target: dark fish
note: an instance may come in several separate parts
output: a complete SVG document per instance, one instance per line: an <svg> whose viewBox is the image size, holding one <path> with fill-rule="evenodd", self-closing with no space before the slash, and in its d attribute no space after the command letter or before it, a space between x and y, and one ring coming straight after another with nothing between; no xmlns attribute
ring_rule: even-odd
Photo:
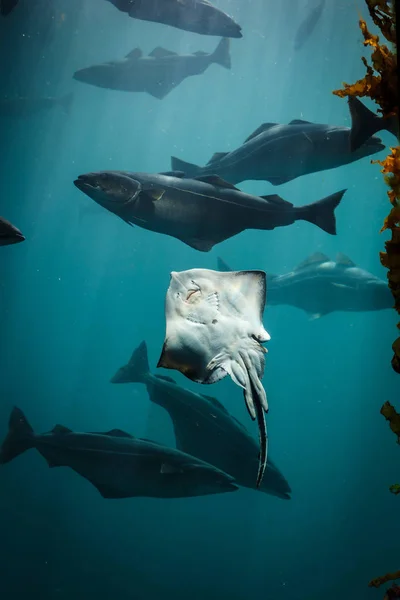
<svg viewBox="0 0 400 600"><path fill-rule="evenodd" d="M256 476L258 469L258 457L259 449L257 443L242 424L234 418L218 400L212 397L196 393L181 387L170 377L154 375L149 371L146 342L142 342L134 352L128 364L120 368L111 380L112 383L145 383L151 401L165 409L169 414L173 423L177 449L197 457L217 467L233 476L238 485L255 489ZM284 499L290 499L291 489L285 478L268 456L267 468L259 489L268 494Z"/></svg>
<svg viewBox="0 0 400 600"><path fill-rule="evenodd" d="M2 16L6 16L12 12L19 2L19 0L0 0L0 13Z"/></svg>
<svg viewBox="0 0 400 600"><path fill-rule="evenodd" d="M394 300L386 282L359 267L343 254L339 253L334 262L322 253L315 253L300 264L291 272L283 275L267 275L268 305L290 305L303 310L313 319L338 311L353 312L375 311L392 308ZM230 267L223 260L218 258L218 267L220 271L231 271Z"/></svg>
<svg viewBox="0 0 400 600"><path fill-rule="evenodd" d="M372 155L385 148L380 139L368 133L365 139L370 138L355 151L351 151L349 138L351 129L344 127L318 124L296 119L285 125L270 123L264 123L253 132L238 149L227 153L219 152L214 154L205 167L200 167L173 157L171 158L172 168L183 171L186 177L194 177L215 174L234 184L249 180L265 180L274 185L281 185L303 175L339 167L353 162L364 157ZM353 124L358 115L356 108L353 116Z"/></svg>
<svg viewBox="0 0 400 600"><path fill-rule="evenodd" d="M309 38L313 32L318 22L319 21L325 5L325 0L321 0L307 15L300 25L295 36L294 45L295 50L299 50Z"/></svg>
<svg viewBox="0 0 400 600"><path fill-rule="evenodd" d="M73 92L61 97L38 97L34 98L24 97L6 97L0 98L0 116L23 117L30 116L41 112L49 110L59 105L63 110L65 114L69 115L73 99Z"/></svg>
<svg viewBox="0 0 400 600"><path fill-rule="evenodd" d="M25 240L25 238L21 231L4 218L0 217L0 246L10 245L21 242Z"/></svg>
<svg viewBox="0 0 400 600"><path fill-rule="evenodd" d="M360 147L372 136L381 130L385 130L391 133L398 139L399 135L399 121L398 116L394 115L389 117L380 117L376 115L371 111L356 97L349 96L348 101L352 122L350 137L350 146L352 152L357 152Z"/></svg>
<svg viewBox="0 0 400 600"><path fill-rule="evenodd" d="M163 98L189 76L197 75L202 73L214 62L230 70L231 64L229 50L229 39L223 38L212 55L201 51L189 55L180 55L160 47L155 48L148 57L143 57L141 50L137 48L131 52L122 60L89 67L75 72L74 78L85 83L104 88L134 92L146 92L159 99Z"/></svg>
<svg viewBox="0 0 400 600"><path fill-rule="evenodd" d="M247 229L263 229L268 230L291 224L298 220L304 220L314 224L330 234L336 234L336 223L334 211L340 202L345 190L336 193L326 198L305 206L297 207L276 195L259 197L246 194L216 176L211 176L194 179L183 179L183 173L175 172L157 174L131 173L119 171L104 171L81 175L74 182L75 186L105 208L130 224L135 224L149 230L175 237L195 249L206 252L215 245Z"/></svg>
<svg viewBox="0 0 400 600"><path fill-rule="evenodd" d="M242 38L241 28L233 19L221 10L212 5L208 0L109 0L116 8L134 18L142 20L166 24L181 29L201 34L237 38Z"/></svg>
<svg viewBox="0 0 400 600"><path fill-rule="evenodd" d="M166 498L190 497L235 491L237 487L232 477L204 462L177 450L168 448L148 440L136 438L125 432L117 429L105 432L76 433L61 425L56 425L51 432L36 435L20 409L14 408L10 417L8 434L1 448L0 463L7 463L28 449L35 448L48 462L49 467L67 466L92 483L104 498L124 498L140 496Z"/></svg>

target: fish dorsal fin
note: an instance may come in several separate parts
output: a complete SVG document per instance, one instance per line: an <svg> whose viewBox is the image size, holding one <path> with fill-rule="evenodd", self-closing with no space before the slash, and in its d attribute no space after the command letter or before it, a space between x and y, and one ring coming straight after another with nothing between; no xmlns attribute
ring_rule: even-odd
<svg viewBox="0 0 400 600"><path fill-rule="evenodd" d="M324 262L328 262L331 260L325 254L317 252L308 257L298 265L296 266L295 270L299 270L314 264L319 264Z"/></svg>
<svg viewBox="0 0 400 600"><path fill-rule="evenodd" d="M163 380L167 382L172 383L176 385L176 383L174 379L170 377L162 375L155 375L158 379Z"/></svg>
<svg viewBox="0 0 400 600"><path fill-rule="evenodd" d="M161 47L157 47L148 55L154 58L161 58L169 56L175 56L178 54L176 53L168 50Z"/></svg>
<svg viewBox="0 0 400 600"><path fill-rule="evenodd" d="M289 125L306 125L313 124L312 122L300 119L295 119L291 121L290 120Z"/></svg>
<svg viewBox="0 0 400 600"><path fill-rule="evenodd" d="M217 175L209 175L205 176L202 176L194 178L199 181L213 185L217 187L226 188L235 190L239 190L234 185L224 180Z"/></svg>
<svg viewBox="0 0 400 600"><path fill-rule="evenodd" d="M336 263L343 266L350 267L356 267L356 265L349 257L342 253L338 253L336 257Z"/></svg>
<svg viewBox="0 0 400 600"><path fill-rule="evenodd" d="M56 434L63 434L72 433L72 430L62 425L58 424L52 429L51 433Z"/></svg>
<svg viewBox="0 0 400 600"><path fill-rule="evenodd" d="M135 49L128 53L125 58L130 59L132 60L141 58L143 54L141 50L139 48L135 48Z"/></svg>
<svg viewBox="0 0 400 600"><path fill-rule="evenodd" d="M229 154L228 152L216 152L216 154L215 152L209 161L208 161L207 165L214 164L212 163L219 162L223 158Z"/></svg>
<svg viewBox="0 0 400 600"><path fill-rule="evenodd" d="M253 139L262 133L277 125L276 123L263 123L263 124L259 126L256 130L247 137L244 142L245 143Z"/></svg>
<svg viewBox="0 0 400 600"><path fill-rule="evenodd" d="M223 404L218 400L214 397L206 395L203 395L204 399L205 398L213 405L218 409L225 413L225 414L229 414L227 410Z"/></svg>
<svg viewBox="0 0 400 600"><path fill-rule="evenodd" d="M285 200L278 195L266 195L264 196L260 196L262 199L275 204L283 206L281 207L293 208L293 204L288 201Z"/></svg>
<svg viewBox="0 0 400 600"><path fill-rule="evenodd" d="M204 56L208 55L208 53L203 51L197 51L193 53L193 55L198 56Z"/></svg>
<svg viewBox="0 0 400 600"><path fill-rule="evenodd" d="M103 435L113 437L128 438L133 439L133 436L130 434L122 430L118 429L113 429L111 430L102 434Z"/></svg>
<svg viewBox="0 0 400 600"><path fill-rule="evenodd" d="M222 259L219 257L217 257L218 269L219 271L224 272L228 272L232 271L232 270L228 264Z"/></svg>
<svg viewBox="0 0 400 600"><path fill-rule="evenodd" d="M183 171L178 171L172 171L162 172L158 173L161 175L178 178L184 178L185 174Z"/></svg>

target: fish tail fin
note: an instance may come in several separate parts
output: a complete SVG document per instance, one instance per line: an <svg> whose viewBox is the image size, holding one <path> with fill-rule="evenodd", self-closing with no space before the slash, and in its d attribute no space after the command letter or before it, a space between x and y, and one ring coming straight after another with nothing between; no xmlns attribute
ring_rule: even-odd
<svg viewBox="0 0 400 600"><path fill-rule="evenodd" d="M344 189L318 201L308 205L298 208L298 218L305 220L316 225L323 230L332 235L336 235L336 222L335 211L347 189Z"/></svg>
<svg viewBox="0 0 400 600"><path fill-rule="evenodd" d="M217 47L212 55L213 62L217 63L227 69L231 69L231 59L229 49L230 51L230 42L229 38L222 38Z"/></svg>
<svg viewBox="0 0 400 600"><path fill-rule="evenodd" d="M195 177L201 173L202 168L194 164L187 162L175 157L171 157L171 164L172 170L177 171L183 171L186 177L190 178L191 177Z"/></svg>
<svg viewBox="0 0 400 600"><path fill-rule="evenodd" d="M398 124L397 119L393 117L383 118L375 114L370 110L356 97L348 96L348 103L352 124L350 134L350 148L352 152L356 150L366 142L370 138L379 131L384 130L388 131L397 137L398 133Z"/></svg>
<svg viewBox="0 0 400 600"><path fill-rule="evenodd" d="M4 464L12 460L25 451L33 447L34 432L20 408L14 407L11 413L9 421L9 428L8 433L1 447L0 454L0 464Z"/></svg>
<svg viewBox="0 0 400 600"><path fill-rule="evenodd" d="M72 104L74 95L73 92L71 92L61 97L60 102L61 105L65 114L69 116L71 111Z"/></svg>
<svg viewBox="0 0 400 600"><path fill-rule="evenodd" d="M144 340L133 352L129 362L118 370L111 380L111 383L145 383L149 372L149 366L147 348L146 342Z"/></svg>
<svg viewBox="0 0 400 600"><path fill-rule="evenodd" d="M218 269L220 272L230 272L232 271L231 267L222 259L223 258L217 257L217 261Z"/></svg>

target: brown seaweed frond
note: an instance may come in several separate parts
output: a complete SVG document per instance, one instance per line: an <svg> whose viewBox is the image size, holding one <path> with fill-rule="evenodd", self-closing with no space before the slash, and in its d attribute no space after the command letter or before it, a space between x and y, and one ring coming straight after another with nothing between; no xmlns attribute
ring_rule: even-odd
<svg viewBox="0 0 400 600"><path fill-rule="evenodd" d="M369 582L369 587L374 587L378 588L379 587L383 584L389 581L393 581L400 578L400 570L392 573L387 573L387 574L380 577L378 577L374 579Z"/></svg>
<svg viewBox="0 0 400 600"><path fill-rule="evenodd" d="M389 489L391 493L395 495L399 495L400 493L400 484L392 484Z"/></svg>
<svg viewBox="0 0 400 600"><path fill-rule="evenodd" d="M388 284L395 301L395 308L400 315L400 147L391 148L391 154L383 161L371 161L382 166L381 172L385 175L385 181L389 187L388 196L392 206L389 214L385 219L381 232L389 228L392 233L392 238L385 243L386 252L380 252L380 259L383 266L388 269ZM392 360L392 366L395 371L400 374L400 336L393 343L392 347L394 354ZM400 330L400 323L398 327Z"/></svg>
<svg viewBox="0 0 400 600"><path fill-rule="evenodd" d="M360 18L359 25L364 38L364 46L370 46L373 50L371 57L372 65L370 65L365 57L361 58L366 69L366 75L355 83L351 84L343 83L344 89L334 90L333 94L342 97L353 96L362 97L367 96L376 102L379 106L378 110L385 118L393 116L398 114L397 73L397 58L395 53L390 50L386 45L379 43L379 36L371 34L368 29L366 22ZM390 29L386 23L382 23L384 33L394 28L394 21L393 16L384 17L390 21ZM372 0L368 1L372 4Z"/></svg>
<svg viewBox="0 0 400 600"><path fill-rule="evenodd" d="M371 17L375 25L377 26L388 41L394 44L396 43L396 33L395 29L392 9L387 0L365 0Z"/></svg>
<svg viewBox="0 0 400 600"><path fill-rule="evenodd" d="M389 422L390 427L393 432L397 437L397 441L400 445L400 415L391 404L387 400L383 405L380 412Z"/></svg>

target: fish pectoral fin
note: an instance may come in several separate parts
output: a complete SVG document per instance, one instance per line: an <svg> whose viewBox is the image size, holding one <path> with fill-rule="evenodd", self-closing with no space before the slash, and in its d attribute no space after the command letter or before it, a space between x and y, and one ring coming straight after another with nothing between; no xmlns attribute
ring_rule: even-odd
<svg viewBox="0 0 400 600"><path fill-rule="evenodd" d="M347 289L355 289L345 284L338 283L334 282L331 282L331 285L338 288Z"/></svg>
<svg viewBox="0 0 400 600"><path fill-rule="evenodd" d="M200 176L195 178L196 180L213 185L217 187L225 188L240 191L239 189L232 184L224 180L220 177L217 175L207 175L205 176Z"/></svg>
<svg viewBox="0 0 400 600"><path fill-rule="evenodd" d="M153 49L153 51L148 55L155 58L161 58L169 56L177 56L177 53L174 52L166 49L162 47L157 47Z"/></svg>
<svg viewBox="0 0 400 600"><path fill-rule="evenodd" d="M177 171L172 171L162 172L158 173L161 175L178 178L184 178L185 176L185 175L184 171L180 171L176 170Z"/></svg>
<svg viewBox="0 0 400 600"><path fill-rule="evenodd" d="M145 91L154 97L161 100L184 80L185 78L184 76L176 74L173 81L147 81L145 87Z"/></svg>
<svg viewBox="0 0 400 600"><path fill-rule="evenodd" d="M165 189L153 187L148 187L150 188L143 188L143 191L147 197L148 196L153 201L157 201L161 199L165 193Z"/></svg>
<svg viewBox="0 0 400 600"><path fill-rule="evenodd" d="M135 48L135 49L128 53L125 57L125 58L135 60L141 58L143 54L141 50L139 48Z"/></svg>

